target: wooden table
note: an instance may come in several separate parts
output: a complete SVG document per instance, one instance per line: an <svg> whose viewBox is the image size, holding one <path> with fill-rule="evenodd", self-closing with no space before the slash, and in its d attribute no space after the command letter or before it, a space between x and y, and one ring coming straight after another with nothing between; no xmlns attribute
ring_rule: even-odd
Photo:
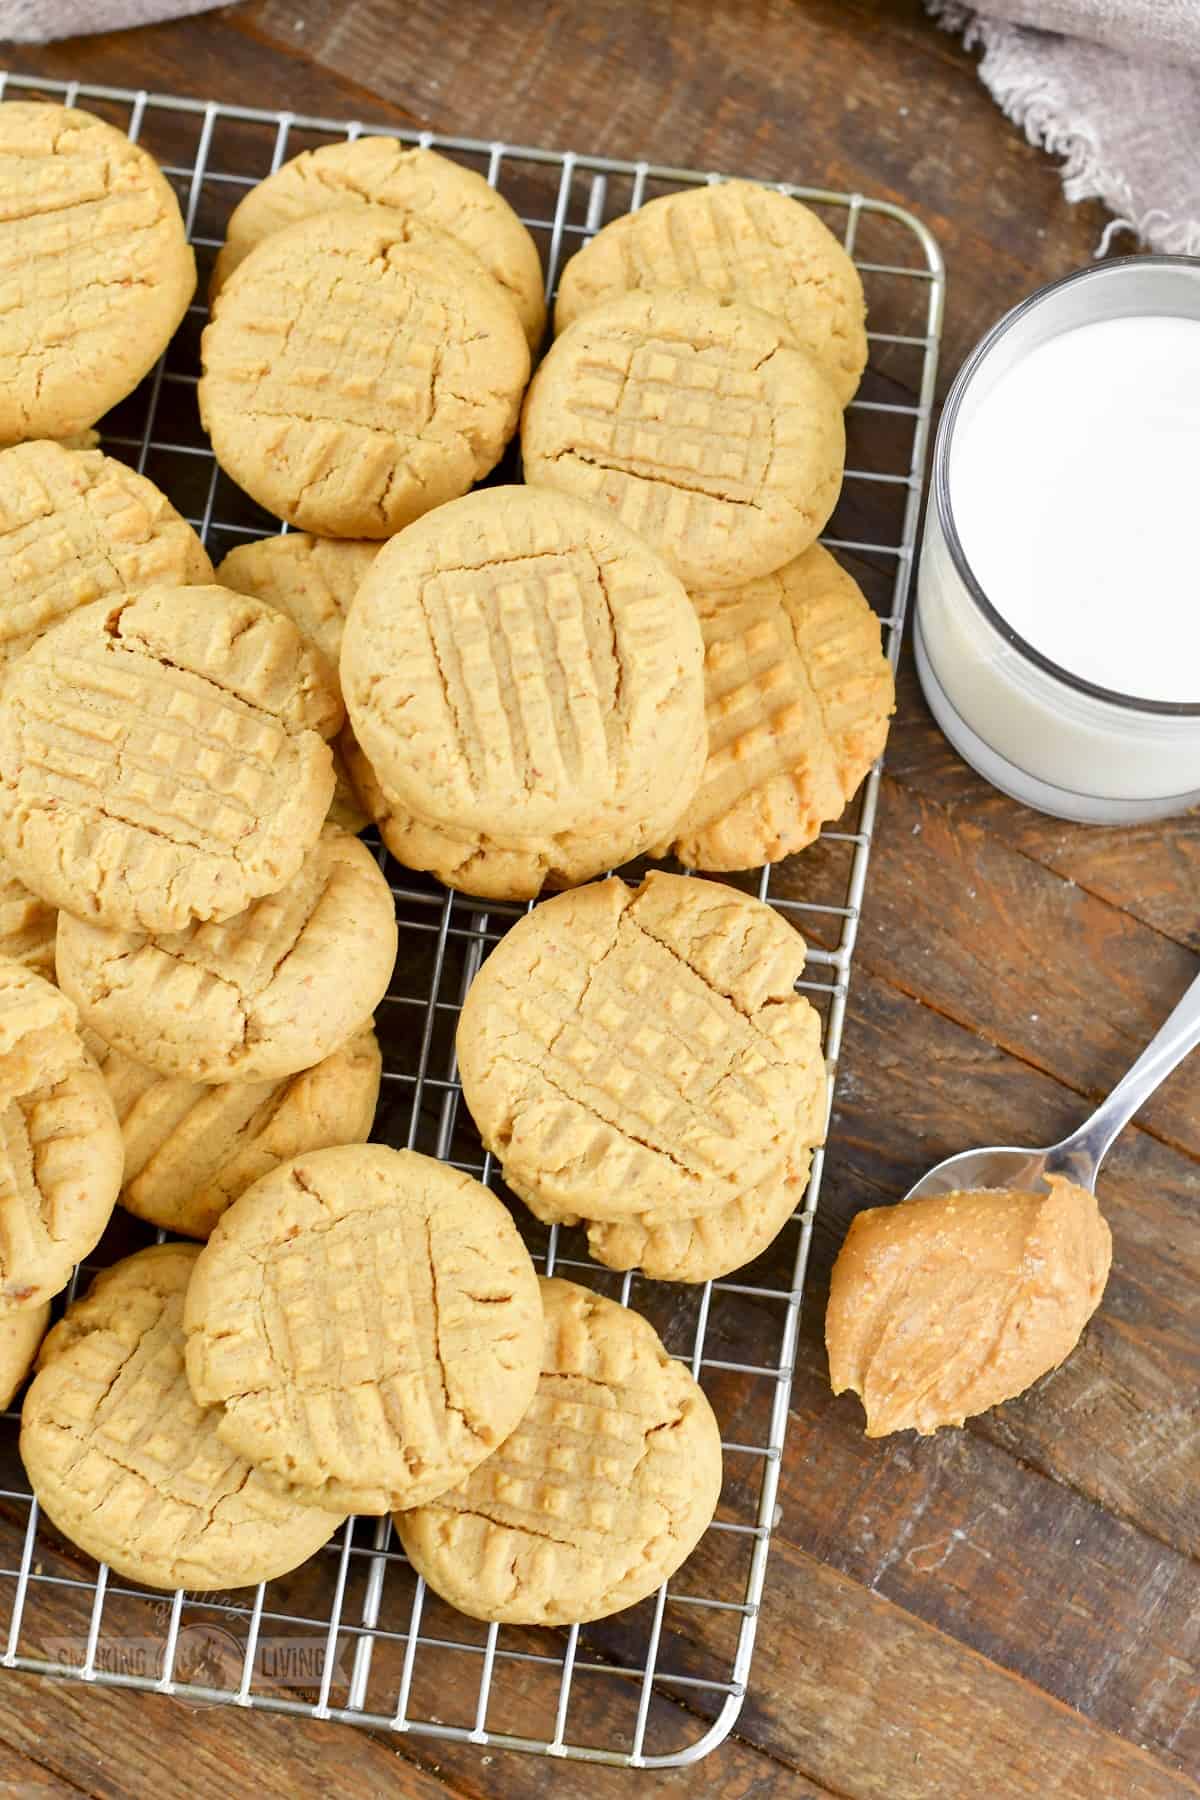
<svg viewBox="0 0 1200 1800"><path fill-rule="evenodd" d="M781 1491L782 1511L749 1699L734 1735L698 1772L641 1777L230 1710L193 1711L169 1700L6 1673L0 1680L0 1791L17 1795L406 1795L592 1796L644 1790L745 1795L935 1800L1055 1795L1070 1800L1166 1800L1200 1793L1200 1207L1200 1059L1176 1074L1114 1151L1100 1187L1116 1246L1105 1306L1071 1361L1023 1400L934 1439L865 1443L857 1402L829 1394L820 1327L829 1265L854 1210L896 1196L928 1162L975 1141L1054 1141L1123 1070L1197 969L1200 818L1118 831L1073 828L1025 811L987 788L956 759L928 718L906 657L854 985ZM984 328L1018 296L1089 259L1104 219L1098 207L1067 207L1054 169L991 105L958 43L933 28L916 0L787 0L457 5L379 0L253 0L193 21L10 55L18 70L404 123L859 189L916 208L941 238L950 272L943 383Z"/></svg>

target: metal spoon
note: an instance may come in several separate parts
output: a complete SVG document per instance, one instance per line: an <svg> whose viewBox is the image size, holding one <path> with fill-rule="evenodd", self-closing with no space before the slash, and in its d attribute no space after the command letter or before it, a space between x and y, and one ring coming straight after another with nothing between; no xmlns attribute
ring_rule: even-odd
<svg viewBox="0 0 1200 1800"><path fill-rule="evenodd" d="M1062 1175L1080 1187L1093 1191L1100 1164L1115 1138L1175 1067L1200 1041L1200 977L1196 978L1140 1057L1092 1116L1066 1139L1046 1149L999 1146L966 1151L947 1158L928 1171L903 1197L907 1200L941 1195L958 1190L999 1189L1036 1190L1048 1175Z"/></svg>

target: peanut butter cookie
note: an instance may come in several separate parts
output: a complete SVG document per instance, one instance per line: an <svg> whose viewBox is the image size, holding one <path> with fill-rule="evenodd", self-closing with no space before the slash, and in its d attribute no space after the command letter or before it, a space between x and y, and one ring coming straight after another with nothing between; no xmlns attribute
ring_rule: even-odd
<svg viewBox="0 0 1200 1800"><path fill-rule="evenodd" d="M859 272L835 236L810 208L774 189L741 179L687 189L655 199L606 225L564 268L556 302L555 325L559 332L596 305L630 289L698 287L749 302L787 325L792 342L809 353L829 380L843 407L853 397L867 360L864 296Z"/></svg>
<svg viewBox="0 0 1200 1800"><path fill-rule="evenodd" d="M138 598L106 600L81 608L46 634L9 669L0 716L0 848L19 878L48 902L118 929L176 931L194 919L227 918L291 879L317 837L333 793L332 761L323 737L339 728L342 710L327 671L288 619L262 603L212 586L146 589Z"/></svg>
<svg viewBox="0 0 1200 1800"><path fill-rule="evenodd" d="M699 789L675 826L671 849L684 865L710 871L745 869L785 857L813 842L823 824L838 819L885 744L896 692L891 666L883 653L880 623L856 583L823 547L815 545L784 568L733 591L693 596L704 636L708 757Z"/></svg>
<svg viewBox="0 0 1200 1800"><path fill-rule="evenodd" d="M42 1305L0 1316L0 1410L7 1410L30 1370L50 1321L51 1307L47 1300Z"/></svg>
<svg viewBox="0 0 1200 1800"><path fill-rule="evenodd" d="M495 465L512 434L529 371L529 349L512 302L484 270L474 275L451 238L437 252L408 243L403 218L377 206L314 215L264 239L223 287L203 336L199 408L219 462L262 506L301 529L329 537L387 538L425 512L462 494Z"/></svg>
<svg viewBox="0 0 1200 1800"><path fill-rule="evenodd" d="M198 1247L171 1243L148 1248L105 1270L46 1337L22 1411L20 1451L33 1491L52 1524L85 1551L126 1578L165 1590L186 1587L208 1592L270 1580L298 1566L321 1547L340 1523L339 1515L283 1495L225 1443L219 1433L220 1415L193 1400L184 1369L183 1299L199 1253Z"/></svg>
<svg viewBox="0 0 1200 1800"><path fill-rule="evenodd" d="M328 825L292 880L229 920L190 925L179 932L152 935L104 928L62 913L58 930L57 969L60 986L76 1002L85 1025L125 1055L160 1073L200 1083L277 1081L324 1059L368 1023L390 980L398 947L394 903L386 881L366 845Z"/></svg>
<svg viewBox="0 0 1200 1800"><path fill-rule="evenodd" d="M487 959L468 994L456 1039L463 1093L486 1146L497 1156L514 1191L559 1215L613 1222L649 1214L659 1226L717 1211L786 1179L796 1146L797 1123L823 1108L825 1076L816 1011L792 989L804 965L804 940L768 906L729 887L655 872L636 891L615 878L548 900L514 925Z"/></svg>
<svg viewBox="0 0 1200 1800"><path fill-rule="evenodd" d="M811 1168L812 1148L824 1139L824 1085L814 1083L803 1124L797 1132L794 1147L781 1172L775 1172L758 1188L748 1189L725 1206L690 1217L660 1220L654 1213L597 1221L558 1211L533 1192L514 1190L544 1224L585 1225L589 1250L595 1260L615 1270L638 1269L646 1278L695 1284L716 1279L740 1269L767 1249L801 1205Z"/></svg>
<svg viewBox="0 0 1200 1800"><path fill-rule="evenodd" d="M50 982L15 963L0 960L0 1314L39 1307L67 1284L74 1264L92 1251L110 1218L122 1181L122 1143L112 1100L78 1033L75 1007Z"/></svg>
<svg viewBox="0 0 1200 1800"><path fill-rule="evenodd" d="M532 1263L503 1204L477 1182L430 1158L376 1144L315 1151L283 1165L253 1185L223 1216L198 1261L185 1312L188 1376L199 1404L219 1407L218 1436L287 1492L329 1505L373 1514L428 1500L464 1479L516 1427L537 1386L542 1330L541 1305Z"/></svg>
<svg viewBox="0 0 1200 1800"><path fill-rule="evenodd" d="M319 538L300 532L291 532L239 546L225 556L217 573L217 580L234 591L250 594L283 611L312 645L326 658L340 694L338 666L344 623L355 593L379 549L378 542ZM348 725L331 742L336 786L328 820L357 835L370 823L370 815L357 794L348 769L348 757L356 747Z"/></svg>
<svg viewBox="0 0 1200 1800"><path fill-rule="evenodd" d="M97 451L71 451L44 439L0 451L0 670L25 651L49 628L81 606L108 596L134 596L148 587L210 582L213 568L197 535L152 483L122 463Z"/></svg>
<svg viewBox="0 0 1200 1800"><path fill-rule="evenodd" d="M842 409L819 368L805 352L792 347L787 327L746 303L692 290L629 292L592 309L563 332L544 359L528 391L521 428L526 481L599 502L659 551L690 591L734 587L782 566L813 543L834 509L842 481L845 445Z"/></svg>
<svg viewBox="0 0 1200 1800"><path fill-rule="evenodd" d="M55 977L55 945L58 913L56 908L44 902L21 882L0 857L0 958L12 960L53 981Z"/></svg>
<svg viewBox="0 0 1200 1800"><path fill-rule="evenodd" d="M165 348L195 292L195 263L174 192L152 158L119 130L86 112L48 103L6 101L0 108L0 154L6 175L0 213L0 270L5 288L0 320L0 443L71 436L83 430L134 389Z"/></svg>
<svg viewBox="0 0 1200 1800"><path fill-rule="evenodd" d="M532 351L539 347L545 324L542 267L535 242L510 205L480 174L432 150L404 146L397 138L366 134L352 142L330 144L295 157L248 192L229 218L226 242L216 261L211 291L214 297L246 255L266 236L312 214L377 204L440 228L469 250L507 293L517 312Z"/></svg>
<svg viewBox="0 0 1200 1800"><path fill-rule="evenodd" d="M446 885L476 897L498 900L535 898L545 886L554 889L575 886L624 863L634 854L629 845L651 834L649 818L643 832L634 836L623 824L606 833L586 826L576 832L560 832L531 850L513 849L499 844L486 833L462 834L425 823L387 797L365 755L347 726L339 738L350 791L378 830L386 849L405 867L432 873ZM678 814L678 796L663 798L662 811L674 827Z"/></svg>
<svg viewBox="0 0 1200 1800"><path fill-rule="evenodd" d="M284 1161L311 1150L366 1140L372 1129L381 1076L381 1053L373 1030L367 1028L313 1067L276 1082L239 1081L208 1085L161 1076L86 1035L115 1104L125 1146L125 1170L120 1202L128 1211L164 1230L207 1239L219 1217L248 1186Z"/></svg>
<svg viewBox="0 0 1200 1800"><path fill-rule="evenodd" d="M380 554L360 589L343 639L342 678L352 725L389 804L446 836L450 846L423 862L466 886L454 868L487 850L517 851L525 858L516 891L536 892L547 872L560 869L570 878L634 857L655 838L653 821L681 811L698 780L705 750L699 629L683 588L655 555L599 510L563 496L525 488L493 488L470 496L412 527Z"/></svg>
<svg viewBox="0 0 1200 1800"><path fill-rule="evenodd" d="M429 1504L396 1515L396 1530L415 1570L447 1601L476 1619L551 1626L593 1620L637 1603L672 1575L689 1555L712 1519L723 1483L720 1435L711 1406L688 1370L668 1355L652 1326L637 1314L568 1281L543 1278L544 1340L542 1371L532 1404L512 1435L464 1481Z"/></svg>
<svg viewBox="0 0 1200 1800"><path fill-rule="evenodd" d="M299 531L242 544L227 554L218 568L216 580L231 590L251 595L287 614L306 640L322 652L336 679L346 618L356 593L381 546L375 541L318 538Z"/></svg>

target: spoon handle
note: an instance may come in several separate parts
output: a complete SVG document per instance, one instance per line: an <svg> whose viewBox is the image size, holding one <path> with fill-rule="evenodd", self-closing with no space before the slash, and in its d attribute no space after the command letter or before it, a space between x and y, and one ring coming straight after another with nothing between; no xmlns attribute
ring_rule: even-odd
<svg viewBox="0 0 1200 1800"><path fill-rule="evenodd" d="M1057 1147L1057 1156L1085 1156L1095 1171L1118 1134L1177 1065L1200 1041L1200 976L1196 977L1142 1054L1101 1105L1079 1129Z"/></svg>

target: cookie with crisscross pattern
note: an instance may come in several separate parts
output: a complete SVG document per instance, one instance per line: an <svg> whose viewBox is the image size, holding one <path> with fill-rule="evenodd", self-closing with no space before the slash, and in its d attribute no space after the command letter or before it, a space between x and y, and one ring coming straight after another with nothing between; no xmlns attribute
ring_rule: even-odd
<svg viewBox="0 0 1200 1800"><path fill-rule="evenodd" d="M103 1271L45 1339L22 1411L21 1455L35 1494L52 1523L88 1553L126 1577L156 1587L213 1590L257 1584L293 1569L324 1544L339 1522L339 1515L281 1494L220 1438L218 1412L196 1405L184 1368L183 1300L199 1248L175 1243L148 1248Z"/></svg>
<svg viewBox="0 0 1200 1800"><path fill-rule="evenodd" d="M628 1309L562 1279L543 1279L544 1345L538 1391L518 1427L472 1475L430 1504L396 1515L396 1528L413 1566L443 1598L475 1618L546 1626L588 1621L634 1604L668 1578L688 1556L713 1516L723 1479L719 1430L708 1401L686 1367L669 1356L648 1321Z"/></svg>
<svg viewBox="0 0 1200 1800"><path fill-rule="evenodd" d="M223 1215L199 1260L187 1301L188 1373L198 1401L223 1408L217 1434L287 1491L332 1506L374 1514L428 1500L465 1477L516 1425L535 1390L541 1344L541 1306L532 1262L505 1207L486 1188L441 1162L376 1144L321 1150L292 1160L257 1182Z"/></svg>
<svg viewBox="0 0 1200 1800"><path fill-rule="evenodd" d="M0 721L0 847L20 879L50 904L118 928L173 931L196 919L225 919L291 879L316 839L333 794L332 760L323 738L338 729L343 715L327 668L286 618L259 601L212 586L146 589L141 595L86 605L47 633L9 669Z"/></svg>

